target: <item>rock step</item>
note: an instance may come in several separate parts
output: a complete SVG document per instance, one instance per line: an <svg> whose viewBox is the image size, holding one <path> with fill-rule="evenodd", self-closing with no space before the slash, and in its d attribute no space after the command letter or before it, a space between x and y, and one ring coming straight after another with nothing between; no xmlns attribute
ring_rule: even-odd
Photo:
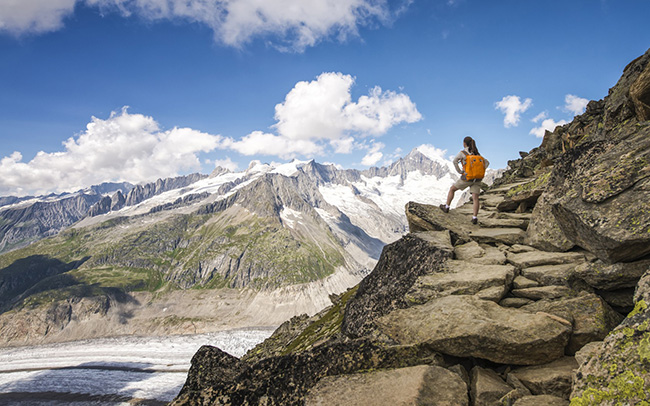
<svg viewBox="0 0 650 406"><path fill-rule="evenodd" d="M479 223L482 227L493 228L519 228L523 230L527 229L529 223L529 219L510 219L488 218L479 219Z"/></svg>
<svg viewBox="0 0 650 406"><path fill-rule="evenodd" d="M442 404L452 406L467 406L469 402L467 385L458 374L439 366L422 365L411 367L376 371L365 373L324 377L310 390L305 399L305 406L330 405L358 405L362 406L385 405L394 405L413 406L425 404Z"/></svg>
<svg viewBox="0 0 650 406"><path fill-rule="evenodd" d="M448 260L444 265L443 272L429 274L419 277L406 296L407 301L412 304L421 304L438 297L461 294L466 295L482 294L487 298L493 298L495 302L501 300L509 290L515 275L515 267L511 265L479 265L471 262L459 260Z"/></svg>
<svg viewBox="0 0 650 406"><path fill-rule="evenodd" d="M537 266L521 269L521 275L542 285L547 286L553 285L564 286L569 286L578 264L576 263L569 263L571 264L548 265Z"/></svg>
<svg viewBox="0 0 650 406"><path fill-rule="evenodd" d="M486 192L486 194L497 194L501 193L505 194L506 193L511 189L515 187L523 185L535 180L535 178L522 178L522 180L520 181L507 184L494 188L489 188Z"/></svg>
<svg viewBox="0 0 650 406"><path fill-rule="evenodd" d="M581 263L586 261L585 254L578 252L558 252L536 251L531 251L514 254L510 253L506 254L508 262L521 269L529 268L537 266L548 265L556 265L572 263Z"/></svg>
<svg viewBox="0 0 650 406"><path fill-rule="evenodd" d="M571 327L543 314L537 314L514 308L504 308L493 302L482 300L473 296L457 296L453 295L432 300L422 305L394 311L376 320L379 330L401 345L410 345L423 344L435 351L458 357L475 357L502 364L525 365L541 365L562 357L571 333Z"/></svg>
<svg viewBox="0 0 650 406"><path fill-rule="evenodd" d="M523 244L525 239L526 234L525 231L520 228L502 228L499 227L495 228L479 228L473 229L468 233L471 239L480 243L500 243L508 245ZM516 256L520 254L512 254Z"/></svg>
<svg viewBox="0 0 650 406"><path fill-rule="evenodd" d="M574 372L579 366L575 358L567 356L545 365L519 368L511 373L530 390L533 395L552 395L563 399L568 400L571 392L572 376Z"/></svg>
<svg viewBox="0 0 650 406"><path fill-rule="evenodd" d="M479 198L482 207L487 208L496 208L504 199L505 198L501 195L480 195Z"/></svg>
<svg viewBox="0 0 650 406"><path fill-rule="evenodd" d="M552 299L557 299L571 296L573 292L570 288L563 286L541 286L539 287L533 287L517 289L513 289L510 293L514 296L533 300Z"/></svg>
<svg viewBox="0 0 650 406"><path fill-rule="evenodd" d="M532 213L519 213L499 212L497 211L490 215L490 218L503 219L511 219L530 220L532 217Z"/></svg>

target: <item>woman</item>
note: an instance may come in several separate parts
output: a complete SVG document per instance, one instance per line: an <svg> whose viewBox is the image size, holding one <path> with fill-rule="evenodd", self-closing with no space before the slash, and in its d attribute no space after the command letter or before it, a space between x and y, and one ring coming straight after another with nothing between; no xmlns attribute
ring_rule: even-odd
<svg viewBox="0 0 650 406"><path fill-rule="evenodd" d="M461 178L452 185L448 193L446 204L441 204L440 207L445 213L449 213L450 205L457 190L464 190L469 186L473 201L473 216L471 222L475 224L479 223L477 218L479 207L479 196L481 188L482 179L467 180L465 171L466 157L469 155L480 155L475 142L470 136L464 138L463 143L464 149L462 150L454 157L453 162L455 168L458 173L461 174ZM489 164L488 160L483 158L485 168L487 168ZM459 163L462 165L459 167Z"/></svg>

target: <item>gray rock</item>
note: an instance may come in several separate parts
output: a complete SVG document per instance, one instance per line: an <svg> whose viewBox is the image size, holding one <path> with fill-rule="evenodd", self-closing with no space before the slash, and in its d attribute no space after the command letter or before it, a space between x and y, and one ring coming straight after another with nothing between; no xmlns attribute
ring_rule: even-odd
<svg viewBox="0 0 650 406"><path fill-rule="evenodd" d="M513 388L506 384L498 374L492 370L475 366L470 373L471 383L470 390L471 406L491 406L497 404L499 400L513 389Z"/></svg>
<svg viewBox="0 0 650 406"><path fill-rule="evenodd" d="M521 270L522 275L539 283L546 286L552 285L565 286L570 286L577 266L576 264L562 264L558 265L546 265L527 268Z"/></svg>
<svg viewBox="0 0 650 406"><path fill-rule="evenodd" d="M537 251L537 249L531 246L519 244L516 244L509 247L508 252L512 253L513 254L520 254L518 253Z"/></svg>
<svg viewBox="0 0 650 406"><path fill-rule="evenodd" d="M511 373L518 379L531 391L533 395L553 395L568 400L571 390L572 376L578 365L574 357L563 357L548 364L537 366L533 366L516 369Z"/></svg>
<svg viewBox="0 0 650 406"><path fill-rule="evenodd" d="M569 240L564 233L552 213L552 207L550 201L549 193L545 193L539 198L533 211L532 216L527 229L527 234L525 240L526 244L533 246L541 250L549 251L564 252L569 250L575 246L575 243Z"/></svg>
<svg viewBox="0 0 650 406"><path fill-rule="evenodd" d="M480 246L477 242L471 240L471 242L459 245L454 248L456 259L460 260L471 261L482 257L486 255L486 250Z"/></svg>
<svg viewBox="0 0 650 406"><path fill-rule="evenodd" d="M567 350L568 354L573 354L586 344L593 341L599 341L606 337L609 332L620 323L622 317L598 296L590 293L582 293L580 296L572 298L564 298L553 301L540 301L525 306L521 309L533 312L546 312L563 318L572 321L573 329Z"/></svg>
<svg viewBox="0 0 650 406"><path fill-rule="evenodd" d="M612 264L607 264L601 261L597 261L592 263L586 263L576 268L576 275L595 288L603 290L612 290L635 287L640 278L650 267L650 260L644 260L626 263L620 262Z"/></svg>
<svg viewBox="0 0 650 406"><path fill-rule="evenodd" d="M408 307L405 296L420 276L441 272L443 263L452 257L453 253L445 244L440 244L439 238L428 238L432 234L420 233L412 233L393 243L385 246L379 261L372 273L362 280L356 294L349 302L346 308L342 325L342 331L349 336L356 337L369 333L374 330L373 324L374 320L398 308Z"/></svg>
<svg viewBox="0 0 650 406"><path fill-rule="evenodd" d="M499 305L503 307L508 307L519 308L525 305L529 304L533 302L533 300L524 298L510 297L502 299L499 303Z"/></svg>
<svg viewBox="0 0 650 406"><path fill-rule="evenodd" d="M480 291L475 295L482 300L487 300L495 302L500 302L508 292L508 288L505 286L496 286L487 288Z"/></svg>
<svg viewBox="0 0 650 406"><path fill-rule="evenodd" d="M550 299L562 298L564 297L571 296L575 293L569 288L564 286L542 286L538 287L534 287L521 289L514 289L511 291L512 295L533 300Z"/></svg>
<svg viewBox="0 0 650 406"><path fill-rule="evenodd" d="M601 341L594 341L584 345L582 348L575 353L575 359L578 365L580 366L584 364L590 360L592 356L596 355L600 350L602 346L603 342Z"/></svg>
<svg viewBox="0 0 650 406"><path fill-rule="evenodd" d="M332 376L321 379L306 395L304 405L309 406L343 406L347 405L372 406L376 405L451 406L468 406L467 386L457 374L441 367L424 365L390 370L383 370L360 374Z"/></svg>
<svg viewBox="0 0 650 406"><path fill-rule="evenodd" d="M459 245L454 248L456 259L463 260L479 264L492 265L502 265L506 263L506 258L504 252L490 245L481 245L474 241L468 243Z"/></svg>
<svg viewBox="0 0 650 406"><path fill-rule="evenodd" d="M510 265L477 265L468 261L449 260L443 266L443 272L427 274L419 278L407 295L407 299L412 303L424 303L433 298L451 295L472 295L489 288L496 287L500 288L499 299L506 293L514 278L515 268Z"/></svg>
<svg viewBox="0 0 650 406"><path fill-rule="evenodd" d="M470 238L481 243L502 243L510 245L523 243L525 235L525 232L519 228L480 228L471 230L469 234Z"/></svg>
<svg viewBox="0 0 650 406"><path fill-rule="evenodd" d="M519 275L514 279L513 284L513 288L516 289L522 289L534 287L538 287L539 283L533 280L529 279L524 276Z"/></svg>
<svg viewBox="0 0 650 406"><path fill-rule="evenodd" d="M571 263L583 262L585 258L583 254L574 252L568 253L563 253L540 251L530 251L514 254L507 254L508 263L509 262L521 269L537 266L566 264Z"/></svg>
<svg viewBox="0 0 650 406"><path fill-rule="evenodd" d="M433 300L423 305L394 311L378 320L379 330L404 346L423 343L442 353L462 357L477 357L504 364L527 365L543 364L562 356L570 335L571 328L548 317L510 308L504 308L490 301L484 301L471 296L449 296Z"/></svg>

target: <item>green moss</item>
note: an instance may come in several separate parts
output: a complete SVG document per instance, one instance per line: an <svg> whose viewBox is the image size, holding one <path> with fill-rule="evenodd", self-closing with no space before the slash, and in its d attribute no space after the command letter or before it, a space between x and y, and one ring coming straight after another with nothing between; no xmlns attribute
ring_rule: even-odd
<svg viewBox="0 0 650 406"><path fill-rule="evenodd" d="M646 302L642 299L635 303L635 306L633 310L629 313L627 317L630 318L634 317L634 316L643 312L647 310L648 307Z"/></svg>
<svg viewBox="0 0 650 406"><path fill-rule="evenodd" d="M624 405L630 404L631 400L636 402L633 404L648 406L647 398L649 394L645 387L645 382L643 378L636 375L630 371L625 371L612 380L606 388L602 389L589 388L583 392L582 396L571 399L570 406L596 406L604 404L604 402L617 402L609 404Z"/></svg>
<svg viewBox="0 0 650 406"><path fill-rule="evenodd" d="M536 179L530 182L512 188L504 195L508 198L511 198L516 195L522 193L528 192L545 187L548 182L550 178L550 172L547 172Z"/></svg>
<svg viewBox="0 0 650 406"><path fill-rule="evenodd" d="M340 333L343 320L345 307L350 299L355 295L359 285L357 285L342 296L337 304L333 306L324 316L313 322L284 349L283 355L303 351L311 347L321 341Z"/></svg>
<svg viewBox="0 0 650 406"><path fill-rule="evenodd" d="M645 361L650 361L650 334L646 333L644 338L641 339L638 346L637 351L638 354L642 362Z"/></svg>

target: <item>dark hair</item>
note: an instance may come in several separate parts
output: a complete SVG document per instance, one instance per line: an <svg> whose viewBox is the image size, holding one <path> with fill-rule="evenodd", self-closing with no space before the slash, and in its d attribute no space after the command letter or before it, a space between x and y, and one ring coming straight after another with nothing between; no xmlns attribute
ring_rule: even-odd
<svg viewBox="0 0 650 406"><path fill-rule="evenodd" d="M463 143L467 146L470 153L470 154L475 155L480 155L475 142L471 137L468 136L464 138Z"/></svg>

